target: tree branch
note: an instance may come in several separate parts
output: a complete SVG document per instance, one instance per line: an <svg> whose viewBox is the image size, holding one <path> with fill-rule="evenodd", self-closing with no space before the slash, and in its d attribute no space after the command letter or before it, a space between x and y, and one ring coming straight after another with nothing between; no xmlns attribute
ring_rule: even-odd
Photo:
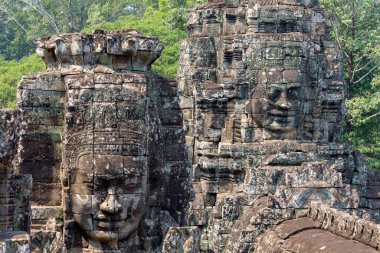
<svg viewBox="0 0 380 253"><path fill-rule="evenodd" d="M354 70L357 72L359 72L363 70L367 67L373 62L379 59L380 59L380 56L378 56L374 58L367 62L364 66L359 69L356 70L356 67ZM358 64L357 66L359 66Z"/></svg>
<svg viewBox="0 0 380 253"><path fill-rule="evenodd" d="M57 25L53 16L49 13L41 6L38 6L41 8L37 8L34 4L27 0L19 0L26 4L32 8L44 17L50 23L57 34L61 33Z"/></svg>
<svg viewBox="0 0 380 253"><path fill-rule="evenodd" d="M355 84L359 83L363 80L375 70L380 66L380 63L379 63L375 66L364 75L358 80L353 83Z"/></svg>
<svg viewBox="0 0 380 253"><path fill-rule="evenodd" d="M29 33L28 32L25 27L21 25L18 21L19 20L17 20L12 16L8 14L7 16L15 22L25 33Z"/></svg>
<svg viewBox="0 0 380 253"><path fill-rule="evenodd" d="M340 38L339 34L339 30L337 26L339 26L336 24L338 24L337 20L333 20L333 24L335 25L333 25L336 35L336 40L338 44L339 49L343 52L346 57L347 57L348 61L350 61L349 56L345 50L343 49L342 44L339 38Z"/></svg>
<svg viewBox="0 0 380 253"><path fill-rule="evenodd" d="M362 54L354 63L358 64L365 58L371 55L369 54Z"/></svg>
<svg viewBox="0 0 380 253"><path fill-rule="evenodd" d="M380 111L372 115L365 118L364 121L367 121L377 116L380 116Z"/></svg>

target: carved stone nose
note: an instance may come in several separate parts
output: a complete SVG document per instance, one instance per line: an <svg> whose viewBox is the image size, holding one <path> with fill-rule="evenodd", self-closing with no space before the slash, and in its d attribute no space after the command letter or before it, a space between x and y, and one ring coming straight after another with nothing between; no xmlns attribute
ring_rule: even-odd
<svg viewBox="0 0 380 253"><path fill-rule="evenodd" d="M117 199L116 192L114 188L112 187L107 190L107 195L105 199L100 205L100 210L106 213L113 214L120 212L121 208L121 206Z"/></svg>
<svg viewBox="0 0 380 253"><path fill-rule="evenodd" d="M280 107L283 108L290 108L290 103L287 101L286 96L286 91L282 91L280 96L278 100L277 100L275 104Z"/></svg>

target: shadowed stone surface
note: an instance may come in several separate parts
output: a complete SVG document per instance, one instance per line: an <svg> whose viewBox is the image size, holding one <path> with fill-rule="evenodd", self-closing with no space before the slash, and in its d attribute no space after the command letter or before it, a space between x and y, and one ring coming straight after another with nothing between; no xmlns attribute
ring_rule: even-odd
<svg viewBox="0 0 380 253"><path fill-rule="evenodd" d="M27 233L30 232L30 198L32 186L32 178L30 175L14 174L12 161L15 153L17 117L15 110L0 110L0 253L8 253L29 252L30 246L30 235Z"/></svg>
<svg viewBox="0 0 380 253"><path fill-rule="evenodd" d="M24 232L0 232L0 253L13 253L30 252L30 236L28 233Z"/></svg>

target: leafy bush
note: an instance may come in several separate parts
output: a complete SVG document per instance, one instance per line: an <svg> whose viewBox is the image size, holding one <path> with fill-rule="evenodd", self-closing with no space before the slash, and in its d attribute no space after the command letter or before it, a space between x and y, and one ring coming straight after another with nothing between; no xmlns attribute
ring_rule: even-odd
<svg viewBox="0 0 380 253"><path fill-rule="evenodd" d="M2 58L0 58L0 108L13 108L15 105L16 95L16 91L17 85L23 75L28 75L28 74L42 71L45 69L45 65L41 59L36 55L31 56L22 58L18 61L6 61Z"/></svg>

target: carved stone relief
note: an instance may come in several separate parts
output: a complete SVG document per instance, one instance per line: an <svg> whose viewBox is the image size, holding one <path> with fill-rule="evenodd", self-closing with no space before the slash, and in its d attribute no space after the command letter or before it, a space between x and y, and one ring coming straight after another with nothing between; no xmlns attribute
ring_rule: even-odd
<svg viewBox="0 0 380 253"><path fill-rule="evenodd" d="M17 148L16 153L7 143L1 152L8 152L7 147L16 154L15 171L31 174L34 181L31 195L32 211L25 216L32 221L31 239L26 245L34 252L121 252L160 252L166 232L173 226L185 225L186 209L192 193L189 162L186 151L181 117L175 82L152 73L149 66L161 55L164 46L156 38L145 36L133 29L119 32L106 32L98 30L90 34L69 34L40 39L37 51L48 67L47 72L24 77L19 86L18 117Z"/></svg>
<svg viewBox="0 0 380 253"><path fill-rule="evenodd" d="M342 140L341 135L345 110L344 106L345 90L343 82L339 51L329 36L332 27L325 11L320 8L317 1L285 1L281 0L265 1L260 0L238 1L211 1L192 11L188 25L190 35L181 45L181 57L178 78L186 138L193 163L193 185L197 197L190 204L189 225L199 227L198 247L200 252L244 252L253 251L257 240L261 234L280 222L302 216L312 201L320 201L331 207L353 211L358 215L366 214L376 219L378 212L365 204L366 194L363 190L367 185L366 173L356 156ZM201 63L213 63L206 68ZM362 176L360 181L353 180ZM173 232L173 238L179 237Z"/></svg>

